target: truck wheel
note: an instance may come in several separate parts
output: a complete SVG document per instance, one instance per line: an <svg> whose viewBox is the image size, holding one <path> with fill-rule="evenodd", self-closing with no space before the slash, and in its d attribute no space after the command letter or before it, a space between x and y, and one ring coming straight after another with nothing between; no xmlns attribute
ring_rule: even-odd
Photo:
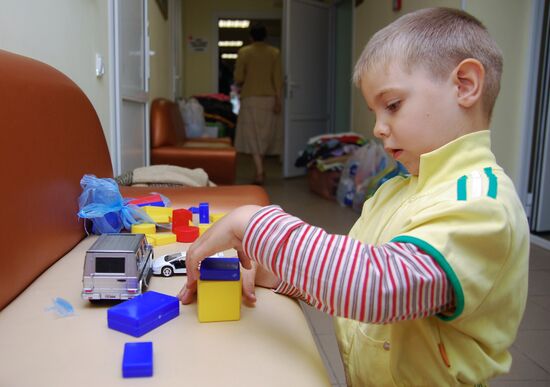
<svg viewBox="0 0 550 387"><path fill-rule="evenodd" d="M163 267L161 272L164 277L170 277L173 273L173 269L167 266L168 267Z"/></svg>

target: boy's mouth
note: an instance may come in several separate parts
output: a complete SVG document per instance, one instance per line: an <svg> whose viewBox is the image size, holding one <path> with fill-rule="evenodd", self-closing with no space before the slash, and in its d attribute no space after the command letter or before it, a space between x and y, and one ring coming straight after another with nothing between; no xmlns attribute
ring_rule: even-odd
<svg viewBox="0 0 550 387"><path fill-rule="evenodd" d="M387 149L387 151L393 158L397 160L402 153L404 151L401 149Z"/></svg>

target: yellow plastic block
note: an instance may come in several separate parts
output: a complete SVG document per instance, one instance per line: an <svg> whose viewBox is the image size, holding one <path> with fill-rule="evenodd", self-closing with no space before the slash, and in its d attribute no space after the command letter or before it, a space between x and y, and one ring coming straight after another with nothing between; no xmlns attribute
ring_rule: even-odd
<svg viewBox="0 0 550 387"><path fill-rule="evenodd" d="M166 232L166 233L147 234L146 236L149 243L153 245L154 246L160 246L176 242L177 238L175 234ZM154 240L154 243L149 242Z"/></svg>
<svg viewBox="0 0 550 387"><path fill-rule="evenodd" d="M151 218L155 223L169 223L172 216L173 208L169 207L145 206L141 207Z"/></svg>
<svg viewBox="0 0 550 387"><path fill-rule="evenodd" d="M156 240L155 238L156 234L145 234L147 241L147 243L151 245L152 246L156 246Z"/></svg>
<svg viewBox="0 0 550 387"><path fill-rule="evenodd" d="M240 312L242 292L242 285L241 280L237 281L202 281L198 279L197 302L198 318L200 322L232 321L236 320L240 320Z"/></svg>
<svg viewBox="0 0 550 387"><path fill-rule="evenodd" d="M207 230L211 227L211 224L199 224L199 236L203 234Z"/></svg>
<svg viewBox="0 0 550 387"><path fill-rule="evenodd" d="M225 213L213 213L211 214L210 215L210 222L213 223L214 223L220 219L227 214Z"/></svg>
<svg viewBox="0 0 550 387"><path fill-rule="evenodd" d="M131 233L138 234L154 234L156 231L156 225L152 223L143 223L141 224L133 224L131 227Z"/></svg>

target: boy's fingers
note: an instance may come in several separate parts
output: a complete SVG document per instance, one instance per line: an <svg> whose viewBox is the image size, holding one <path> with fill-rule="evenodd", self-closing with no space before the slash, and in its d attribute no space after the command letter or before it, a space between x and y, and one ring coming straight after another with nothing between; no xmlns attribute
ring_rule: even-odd
<svg viewBox="0 0 550 387"><path fill-rule="evenodd" d="M194 294L196 293L197 283L196 281L188 281L186 284L181 290L178 295L178 297L180 300L182 304L189 304L193 302L194 298Z"/></svg>
<svg viewBox="0 0 550 387"><path fill-rule="evenodd" d="M242 270L242 278L243 284L242 282L243 290L242 288L243 297L245 298L245 302L252 304L256 302L255 287L256 265L252 265L251 270Z"/></svg>
<svg viewBox="0 0 550 387"><path fill-rule="evenodd" d="M252 262L250 258L247 255L246 256L242 250L237 250L237 254L242 266L246 269L252 269Z"/></svg>

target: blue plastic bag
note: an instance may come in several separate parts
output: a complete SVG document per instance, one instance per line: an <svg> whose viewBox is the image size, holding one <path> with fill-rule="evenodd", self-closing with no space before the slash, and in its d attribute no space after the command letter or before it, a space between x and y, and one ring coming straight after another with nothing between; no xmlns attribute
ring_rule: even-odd
<svg viewBox="0 0 550 387"><path fill-rule="evenodd" d="M112 178L98 178L93 175L84 175L80 182L83 191L79 198L79 208L78 217L92 220L92 233L96 234L111 233L118 233L123 229L130 230L132 224L145 222L154 223L150 217L136 206L128 204L130 199L124 199L121 195L117 183Z"/></svg>

